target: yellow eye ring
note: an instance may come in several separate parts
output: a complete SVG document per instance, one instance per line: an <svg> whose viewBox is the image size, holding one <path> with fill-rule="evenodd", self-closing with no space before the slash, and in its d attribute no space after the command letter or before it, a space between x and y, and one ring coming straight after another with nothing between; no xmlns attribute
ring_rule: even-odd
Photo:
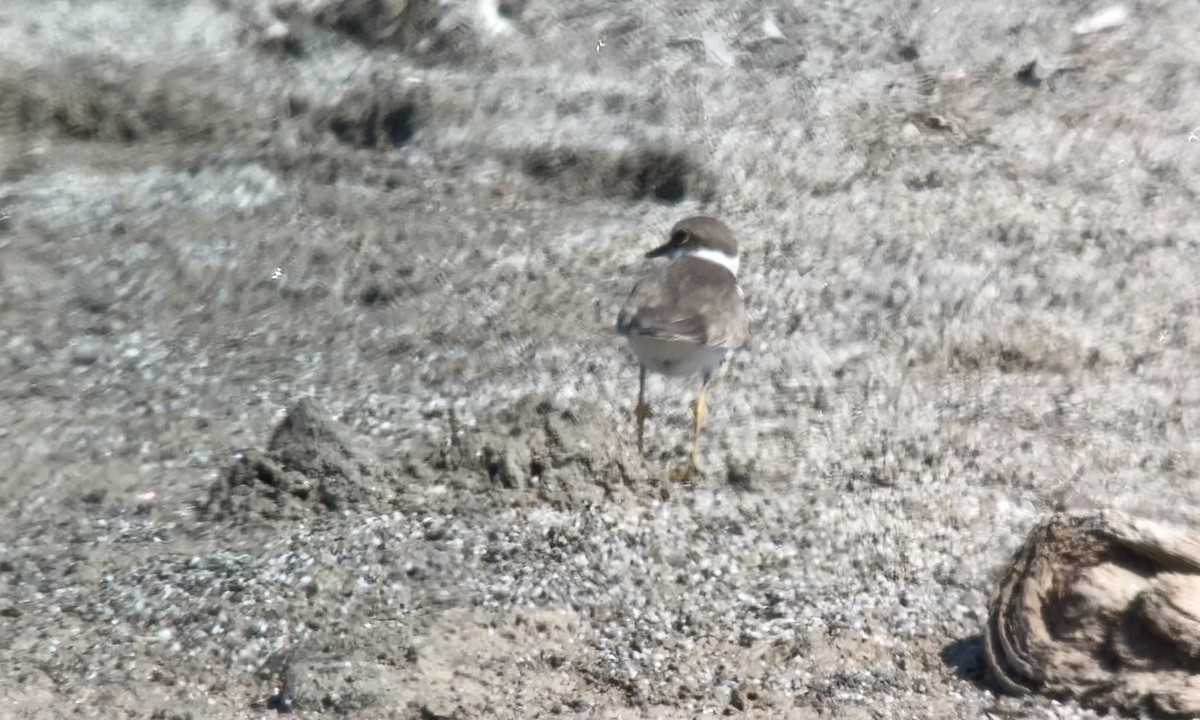
<svg viewBox="0 0 1200 720"><path fill-rule="evenodd" d="M674 236L674 241L676 245L684 245L692 240L692 235L688 230L677 230Z"/></svg>

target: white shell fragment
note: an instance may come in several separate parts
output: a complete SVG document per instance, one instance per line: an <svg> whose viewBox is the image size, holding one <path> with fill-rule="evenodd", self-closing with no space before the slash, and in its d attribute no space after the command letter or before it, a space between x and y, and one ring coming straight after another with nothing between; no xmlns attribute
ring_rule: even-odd
<svg viewBox="0 0 1200 720"><path fill-rule="evenodd" d="M1075 35L1086 35L1114 29L1124 25L1128 20L1130 16L1129 10L1124 5L1113 5L1081 20L1073 26L1072 31Z"/></svg>
<svg viewBox="0 0 1200 720"><path fill-rule="evenodd" d="M761 32L765 38L775 40L784 40L787 39L780 29L772 14L768 12L764 17L761 24Z"/></svg>
<svg viewBox="0 0 1200 720"><path fill-rule="evenodd" d="M733 57L731 52L725 43L723 38L719 33L712 31L702 31L701 37L705 50L706 61L711 64L719 65L728 67L733 65Z"/></svg>

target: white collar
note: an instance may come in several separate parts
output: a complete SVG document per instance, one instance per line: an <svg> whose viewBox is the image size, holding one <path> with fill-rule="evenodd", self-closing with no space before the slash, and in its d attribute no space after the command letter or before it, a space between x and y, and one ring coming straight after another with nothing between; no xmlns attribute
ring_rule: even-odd
<svg viewBox="0 0 1200 720"><path fill-rule="evenodd" d="M710 248L702 248L683 253L684 256L689 256L717 264L727 269L730 273L736 277L739 269L740 263L739 257L730 255L722 251Z"/></svg>

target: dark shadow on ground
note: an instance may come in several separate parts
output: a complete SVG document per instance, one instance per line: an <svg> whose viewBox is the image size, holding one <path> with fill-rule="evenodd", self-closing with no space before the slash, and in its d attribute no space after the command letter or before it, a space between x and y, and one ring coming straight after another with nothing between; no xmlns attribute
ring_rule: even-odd
<svg viewBox="0 0 1200 720"><path fill-rule="evenodd" d="M956 677L970 682L981 689L995 691L995 687L989 681L984 654L983 640L982 635L978 634L956 640L948 644L941 650L940 657L943 662L954 669Z"/></svg>

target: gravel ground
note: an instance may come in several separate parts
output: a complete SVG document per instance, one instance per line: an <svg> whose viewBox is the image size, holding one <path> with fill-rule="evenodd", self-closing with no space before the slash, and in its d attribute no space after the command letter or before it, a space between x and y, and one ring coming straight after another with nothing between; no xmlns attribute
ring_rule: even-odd
<svg viewBox="0 0 1200 720"><path fill-rule="evenodd" d="M380 718L753 716L867 718L1096 717L1069 705L998 696L983 675L979 635L996 579L1028 530L1060 502L1093 504L1193 527L1200 515L1200 225L1200 15L1193 3L1137 2L1117 28L1079 33L1105 5L956 3L642 3L391 0L7 0L0 9L0 481L0 714L6 717L236 718L326 712ZM611 325L650 248L677 219L700 211L720 216L740 235L753 341L711 393L702 478L688 485L668 479L686 455L692 383L653 378L645 463L632 449L637 370Z"/></svg>

